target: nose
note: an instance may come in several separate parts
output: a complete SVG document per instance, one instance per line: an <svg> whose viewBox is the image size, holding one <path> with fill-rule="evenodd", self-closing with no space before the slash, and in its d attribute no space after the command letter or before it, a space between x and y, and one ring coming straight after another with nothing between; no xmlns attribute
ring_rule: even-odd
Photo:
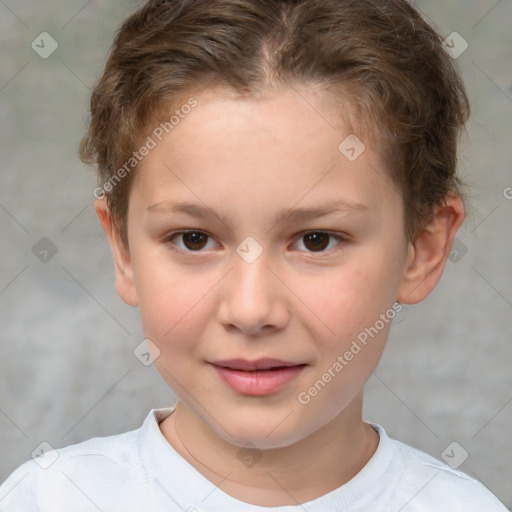
<svg viewBox="0 0 512 512"><path fill-rule="evenodd" d="M269 263L263 254L255 261L250 264L235 254L234 261L234 267L223 282L222 299L218 317L219 321L226 329L234 332L238 331L254 336L269 333L283 329L289 321L288 301L286 299L286 288L275 274L276 270L269 268Z"/></svg>

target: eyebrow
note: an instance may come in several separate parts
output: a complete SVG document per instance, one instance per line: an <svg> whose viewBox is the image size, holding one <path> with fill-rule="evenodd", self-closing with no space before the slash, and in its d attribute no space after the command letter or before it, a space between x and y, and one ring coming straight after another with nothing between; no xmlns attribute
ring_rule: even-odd
<svg viewBox="0 0 512 512"><path fill-rule="evenodd" d="M369 211L368 206L358 202L352 202L342 199L336 199L320 205L312 207L292 208L282 209L276 216L275 221L276 225L286 218L290 221L293 220L302 220L316 218L327 215L341 213L345 214L364 213ZM193 203L185 202L162 201L158 203L151 205L146 209L151 212L163 214L168 213L183 213L194 217L203 219L214 216L227 224L229 223L227 216L221 213L216 212L207 206Z"/></svg>

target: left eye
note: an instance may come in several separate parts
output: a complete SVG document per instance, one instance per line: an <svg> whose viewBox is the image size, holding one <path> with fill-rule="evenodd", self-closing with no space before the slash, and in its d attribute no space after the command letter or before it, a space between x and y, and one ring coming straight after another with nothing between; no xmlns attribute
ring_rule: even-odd
<svg viewBox="0 0 512 512"><path fill-rule="evenodd" d="M171 234L165 241L167 243L171 243L181 249L188 252L198 252L206 246L209 238L210 238L208 234L201 231L182 231ZM182 237L183 241L183 248L173 242L177 237Z"/></svg>
<svg viewBox="0 0 512 512"><path fill-rule="evenodd" d="M337 243L334 244L334 247L345 241L343 237L339 235L336 235L325 232L309 232L301 235L301 237L297 243L304 241L303 244L309 252L325 252L326 248L332 249L333 247L329 242L329 238L337 240Z"/></svg>

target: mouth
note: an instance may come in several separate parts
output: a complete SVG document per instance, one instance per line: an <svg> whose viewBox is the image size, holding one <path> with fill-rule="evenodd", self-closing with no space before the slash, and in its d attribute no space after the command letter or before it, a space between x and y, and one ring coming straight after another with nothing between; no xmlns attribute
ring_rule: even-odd
<svg viewBox="0 0 512 512"><path fill-rule="evenodd" d="M303 371L307 364L267 358L253 361L239 359L215 361L211 363L217 374L231 389L240 394L251 396L263 396L275 393L283 388Z"/></svg>
<svg viewBox="0 0 512 512"><path fill-rule="evenodd" d="M270 371L278 369L289 368L297 366L304 366L304 363L297 363L280 360L278 359L265 358L253 361L250 361L242 359L224 360L215 361L211 363L215 366L228 369L252 372L253 371Z"/></svg>

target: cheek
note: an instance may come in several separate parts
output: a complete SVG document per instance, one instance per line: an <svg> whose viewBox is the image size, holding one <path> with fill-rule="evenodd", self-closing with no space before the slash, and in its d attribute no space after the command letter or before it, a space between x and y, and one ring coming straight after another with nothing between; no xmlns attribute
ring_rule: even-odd
<svg viewBox="0 0 512 512"><path fill-rule="evenodd" d="M331 273L329 279L322 275L308 283L303 289L304 296L308 298L308 305L322 321L313 320L309 325L309 330L316 346L318 358L315 371L302 390L302 399L308 401L306 412L315 416L320 423L328 421L348 404L362 388L375 369L381 357L395 312L392 307L394 302L392 286L385 259L378 260L374 257L361 258L352 264L348 264Z"/></svg>
<svg viewBox="0 0 512 512"><path fill-rule="evenodd" d="M345 338L356 336L361 329L374 323L394 302L394 293L395 285L392 275L384 260L379 261L373 256L366 258L362 256L351 262L314 279L303 281L302 290L303 296L307 298L306 304L331 329L331 334L337 338Z"/></svg>
<svg viewBox="0 0 512 512"><path fill-rule="evenodd" d="M172 345L176 350L180 350L180 345L192 346L203 328L208 315L205 310L208 306L208 296L218 279L206 273L199 273L196 268L193 272L170 264L163 258L153 258L153 260L138 266L139 271L136 277L140 306L140 312L145 335L155 343L163 351L167 350Z"/></svg>

